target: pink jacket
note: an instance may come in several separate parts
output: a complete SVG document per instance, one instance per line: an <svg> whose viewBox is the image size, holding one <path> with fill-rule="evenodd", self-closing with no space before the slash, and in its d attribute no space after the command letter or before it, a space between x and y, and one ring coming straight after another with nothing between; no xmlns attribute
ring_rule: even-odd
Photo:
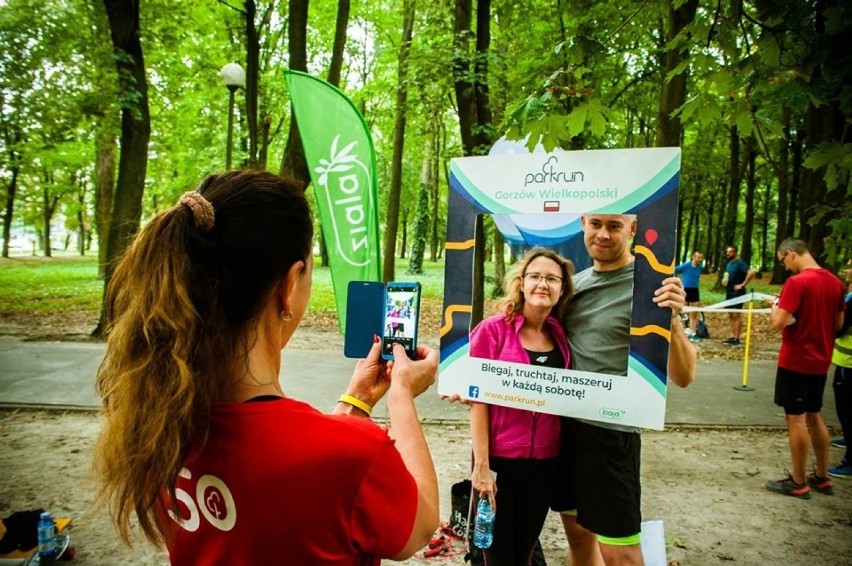
<svg viewBox="0 0 852 566"><path fill-rule="evenodd" d="M494 405L489 406L489 455L506 458L528 458L543 459L558 456L560 449L561 417L554 415ZM505 315L499 314L482 320L471 333L469 355L473 357L530 364L530 359L520 340L519 333L525 318L519 314L509 323L505 322ZM546 323L555 344L560 350L565 361L565 368L570 368L570 351L565 333L557 319L551 316Z"/></svg>

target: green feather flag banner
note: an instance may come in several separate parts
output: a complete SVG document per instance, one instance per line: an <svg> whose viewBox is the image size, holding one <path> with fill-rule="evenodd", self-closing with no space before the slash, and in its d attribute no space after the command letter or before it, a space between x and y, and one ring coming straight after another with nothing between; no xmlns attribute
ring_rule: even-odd
<svg viewBox="0 0 852 566"><path fill-rule="evenodd" d="M318 206L322 230L328 254L341 332L345 331L347 282L354 280L380 281L380 254L376 167L375 153L371 135L362 115L352 101L338 89L327 82L302 72L289 70L284 71Z"/></svg>

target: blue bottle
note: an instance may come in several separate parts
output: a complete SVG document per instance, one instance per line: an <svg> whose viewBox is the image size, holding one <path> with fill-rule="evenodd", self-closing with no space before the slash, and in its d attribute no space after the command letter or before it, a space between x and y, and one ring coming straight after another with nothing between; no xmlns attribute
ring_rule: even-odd
<svg viewBox="0 0 852 566"><path fill-rule="evenodd" d="M38 525L38 551L40 564L53 564L56 558L56 531L55 524L49 512L41 513Z"/></svg>
<svg viewBox="0 0 852 566"><path fill-rule="evenodd" d="M475 546L482 549L486 549L490 547L493 541L493 530L496 513L493 510L488 497L480 498L477 508L474 531L473 541Z"/></svg>

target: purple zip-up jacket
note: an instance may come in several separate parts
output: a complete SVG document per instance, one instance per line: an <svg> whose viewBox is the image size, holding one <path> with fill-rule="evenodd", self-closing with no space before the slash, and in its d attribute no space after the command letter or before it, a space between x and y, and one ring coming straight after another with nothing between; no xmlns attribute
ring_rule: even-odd
<svg viewBox="0 0 852 566"><path fill-rule="evenodd" d="M554 415L495 405L490 405L489 410L489 455L506 458L527 458L542 459L556 457L560 450L561 417ZM503 313L483 319L470 334L469 355L477 358L530 364L530 359L519 338L519 333L526 319L521 315L516 315L511 322L506 322ZM545 322L553 341L562 353L566 368L570 368L570 353L565 332L556 318L549 316Z"/></svg>

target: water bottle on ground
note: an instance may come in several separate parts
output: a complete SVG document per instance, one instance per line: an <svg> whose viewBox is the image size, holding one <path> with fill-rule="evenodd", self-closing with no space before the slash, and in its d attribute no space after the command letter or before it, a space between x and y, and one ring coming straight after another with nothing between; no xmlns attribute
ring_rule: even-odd
<svg viewBox="0 0 852 566"><path fill-rule="evenodd" d="M480 498L477 508L473 541L475 546L482 549L490 548L493 540L493 530L496 513L493 510L488 497Z"/></svg>
<svg viewBox="0 0 852 566"><path fill-rule="evenodd" d="M38 543L39 563L42 565L55 563L56 557L56 531L55 524L49 512L41 513L38 525Z"/></svg>

